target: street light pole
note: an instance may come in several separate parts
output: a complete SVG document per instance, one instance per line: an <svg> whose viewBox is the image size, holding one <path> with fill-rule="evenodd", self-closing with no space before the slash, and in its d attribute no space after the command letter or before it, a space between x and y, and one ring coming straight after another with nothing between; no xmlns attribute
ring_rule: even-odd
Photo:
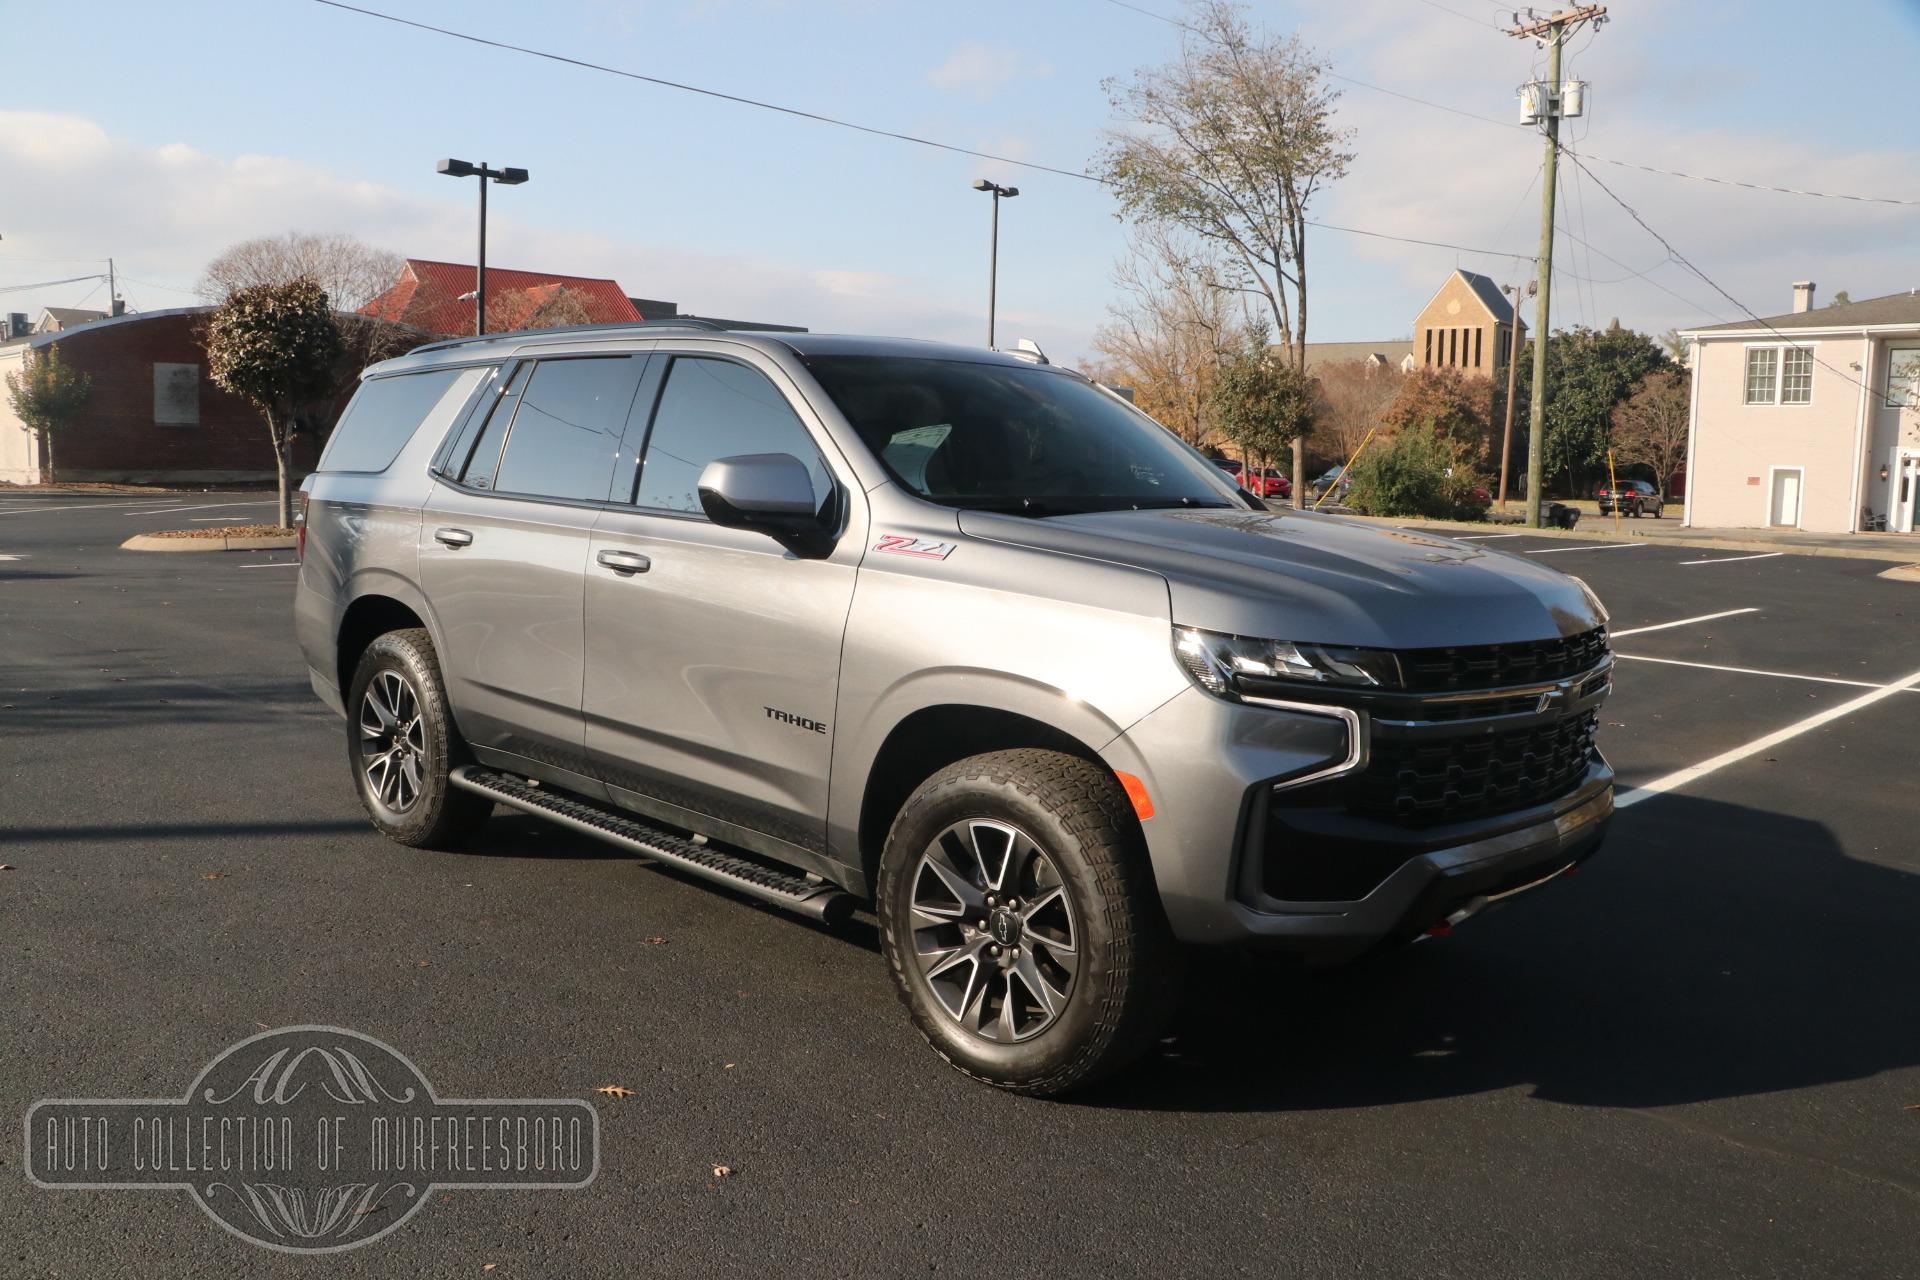
<svg viewBox="0 0 1920 1280"><path fill-rule="evenodd" d="M475 335L482 335L485 331L487 216L487 185L490 180L505 185L518 185L528 181L528 171L520 168L491 169L484 161L477 165L462 160L446 159L436 164L436 171L444 175L458 177L477 177L479 181L479 214L475 296Z"/></svg>
<svg viewBox="0 0 1920 1280"><path fill-rule="evenodd" d="M1018 196L1019 188L1003 187L984 178L972 183L974 189L991 193L993 201L990 250L988 337L989 350L995 347L995 325L997 301L997 266L998 206L1001 198L1012 198Z"/></svg>

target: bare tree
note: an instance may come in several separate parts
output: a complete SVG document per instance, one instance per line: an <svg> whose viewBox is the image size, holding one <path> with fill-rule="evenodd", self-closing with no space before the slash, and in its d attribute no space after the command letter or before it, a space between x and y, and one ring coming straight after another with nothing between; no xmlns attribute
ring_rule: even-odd
<svg viewBox="0 0 1920 1280"><path fill-rule="evenodd" d="M397 282L405 263L400 254L371 246L345 233L290 232L282 235L254 238L229 247L204 268L197 290L205 301L216 306L237 290L261 284L283 285L302 278L314 281L325 291L336 309L353 313Z"/></svg>
<svg viewBox="0 0 1920 1280"><path fill-rule="evenodd" d="M1344 149L1352 134L1332 121L1338 93L1326 84L1327 64L1295 36L1276 38L1252 31L1240 6L1227 0L1193 0L1179 56L1170 65L1140 70L1125 84L1108 80L1106 87L1122 128L1109 131L1107 144L1096 160L1097 174L1113 186L1127 221L1173 224L1217 247L1227 267L1228 282L1265 302L1277 342L1302 369L1307 327L1307 216L1314 197L1345 174L1352 155Z"/></svg>
<svg viewBox="0 0 1920 1280"><path fill-rule="evenodd" d="M1355 360L1316 364L1314 371L1319 387L1320 405L1314 432L1317 452L1324 452L1336 462L1344 463L1395 402L1407 377L1397 367Z"/></svg>
<svg viewBox="0 0 1920 1280"><path fill-rule="evenodd" d="M1645 464L1653 469L1663 496L1670 493L1672 479L1685 463L1690 403L1690 390L1686 373L1667 367L1645 375L1627 398L1612 409L1612 445L1618 460Z"/></svg>
<svg viewBox="0 0 1920 1280"><path fill-rule="evenodd" d="M1130 237L1129 252L1116 266L1114 278L1122 293L1109 305L1107 322L1097 331L1092 345L1100 358L1093 367L1102 380L1131 386L1138 406L1191 444L1201 448L1217 442L1210 412L1210 393L1219 368L1237 351L1245 323L1236 295L1223 284L1220 262L1209 248L1162 224L1137 227Z"/></svg>
<svg viewBox="0 0 1920 1280"><path fill-rule="evenodd" d="M486 326L489 333L559 327L592 323L593 318L584 295L569 287L556 285L509 291L490 298L487 310Z"/></svg>

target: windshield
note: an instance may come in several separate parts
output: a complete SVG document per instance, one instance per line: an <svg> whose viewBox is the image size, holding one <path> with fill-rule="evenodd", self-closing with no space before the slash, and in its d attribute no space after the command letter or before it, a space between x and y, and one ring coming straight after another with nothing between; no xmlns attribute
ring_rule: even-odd
<svg viewBox="0 0 1920 1280"><path fill-rule="evenodd" d="M1045 368L918 358L829 356L808 359L809 368L892 478L915 493L943 505L1041 516L1133 508L1242 507L1225 475L1153 421L1076 376Z"/></svg>

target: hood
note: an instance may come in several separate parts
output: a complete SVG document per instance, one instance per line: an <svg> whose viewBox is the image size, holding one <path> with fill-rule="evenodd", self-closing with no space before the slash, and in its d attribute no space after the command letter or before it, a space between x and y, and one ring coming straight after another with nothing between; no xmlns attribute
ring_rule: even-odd
<svg viewBox="0 0 1920 1280"><path fill-rule="evenodd" d="M1402 649L1503 643L1575 635L1605 621L1576 579L1520 556L1405 529L1311 513L1210 510L1113 511L1038 519L962 511L960 526L969 535L1043 550L1119 563L1158 573L1168 581L1174 624L1248 636L1330 644Z"/></svg>

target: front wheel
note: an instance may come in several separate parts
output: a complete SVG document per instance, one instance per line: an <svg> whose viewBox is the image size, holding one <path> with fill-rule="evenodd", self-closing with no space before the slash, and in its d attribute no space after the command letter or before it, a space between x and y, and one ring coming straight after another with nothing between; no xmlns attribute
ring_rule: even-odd
<svg viewBox="0 0 1920 1280"><path fill-rule="evenodd" d="M376 829L399 844L425 848L444 848L458 845L487 819L493 805L483 797L452 787L447 774L466 757L445 694L431 638L423 628L384 633L372 642L360 659L348 690L347 752L361 799Z"/></svg>
<svg viewBox="0 0 1920 1280"><path fill-rule="evenodd" d="M1158 902L1137 821L1118 782L1098 764L1062 753L1026 748L976 756L943 769L914 792L893 824L879 869L876 897L885 955L897 990L924 1038L947 1062L973 1077L1025 1095L1052 1096L1083 1086L1122 1068L1150 1047L1171 1011L1178 988L1180 958Z"/></svg>

